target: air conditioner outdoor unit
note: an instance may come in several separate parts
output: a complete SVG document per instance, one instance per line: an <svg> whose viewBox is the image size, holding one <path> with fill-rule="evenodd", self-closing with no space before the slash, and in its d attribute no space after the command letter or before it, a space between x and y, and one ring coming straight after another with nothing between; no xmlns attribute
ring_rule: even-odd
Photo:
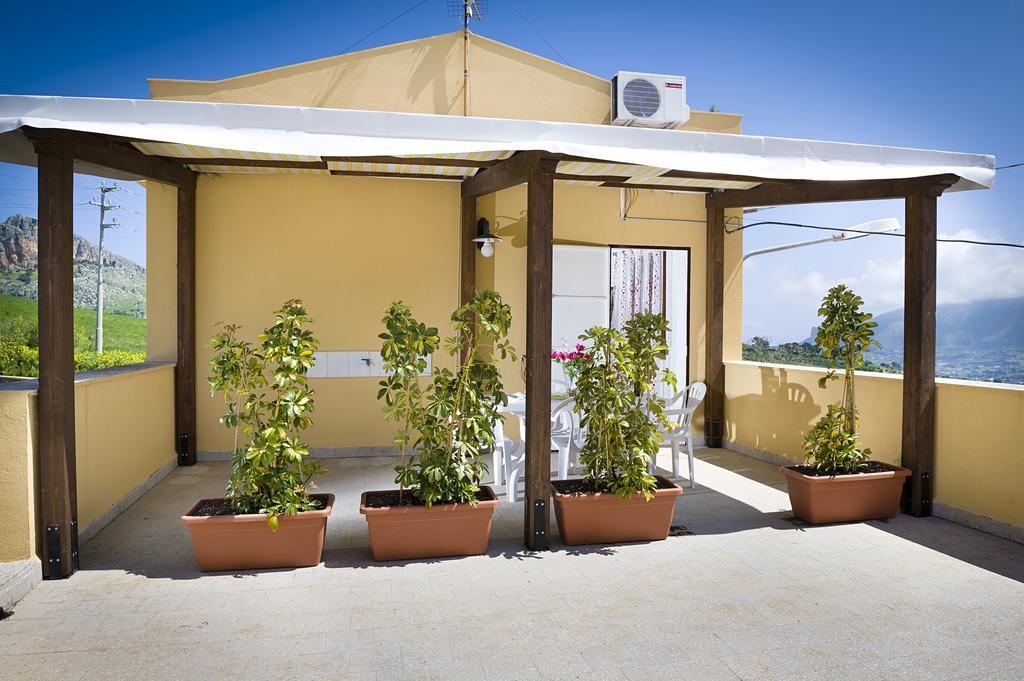
<svg viewBox="0 0 1024 681"><path fill-rule="evenodd" d="M690 111L686 103L685 77L677 76L620 71L611 79L612 123L618 125L665 128L672 127L685 122L689 119Z"/></svg>

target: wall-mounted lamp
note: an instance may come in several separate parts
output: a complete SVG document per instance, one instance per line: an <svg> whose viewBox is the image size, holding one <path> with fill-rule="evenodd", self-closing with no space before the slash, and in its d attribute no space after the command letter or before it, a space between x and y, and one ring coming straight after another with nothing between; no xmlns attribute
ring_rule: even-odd
<svg viewBox="0 0 1024 681"><path fill-rule="evenodd" d="M483 257L491 257L494 252L494 248L493 244L503 240L499 237L492 234L489 229L489 221L485 218L480 218L477 223L478 233L477 237L472 240L476 243Z"/></svg>

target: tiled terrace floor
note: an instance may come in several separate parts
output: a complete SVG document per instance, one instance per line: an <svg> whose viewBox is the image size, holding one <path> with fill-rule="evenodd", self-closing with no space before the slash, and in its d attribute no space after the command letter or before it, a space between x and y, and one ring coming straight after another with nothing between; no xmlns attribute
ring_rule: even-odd
<svg viewBox="0 0 1024 681"><path fill-rule="evenodd" d="M329 526L325 563L315 568L202 576L194 565L188 537L176 518L195 498L220 492L227 464L203 464L175 471L82 549L82 570L69 580L42 583L0 625L0 677L6 680L195 679L284 680L293 679L702 679L1024 679L1024 547L933 518L808 528L791 519L782 481L773 466L721 450L700 450L695 491L687 490L678 502L675 519L693 533L656 543L569 548L556 543L552 551L531 555L520 548L522 502L500 508L488 556L379 565L370 559L365 525L356 507L359 490L388 486L390 460L335 460L322 487L339 495Z"/></svg>

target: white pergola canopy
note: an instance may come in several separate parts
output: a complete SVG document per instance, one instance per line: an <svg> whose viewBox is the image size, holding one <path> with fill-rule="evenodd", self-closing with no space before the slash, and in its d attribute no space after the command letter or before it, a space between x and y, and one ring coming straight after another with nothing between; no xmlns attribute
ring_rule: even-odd
<svg viewBox="0 0 1024 681"><path fill-rule="evenodd" d="M951 174L959 178L952 190L991 188L995 177L995 158L990 155L745 135L553 122L299 107L151 100L0 95L0 161L35 165L35 152L19 128L60 129L98 134L124 139L146 154L180 159L199 172L250 172L390 174L458 181L518 151L539 151L560 155L559 180L583 184L663 186L669 189L701 188L746 189L767 181L836 181L901 179Z"/></svg>

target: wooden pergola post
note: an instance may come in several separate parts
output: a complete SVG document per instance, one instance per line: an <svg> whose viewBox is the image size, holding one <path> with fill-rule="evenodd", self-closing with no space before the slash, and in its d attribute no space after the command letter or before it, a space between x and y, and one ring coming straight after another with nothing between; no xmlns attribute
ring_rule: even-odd
<svg viewBox="0 0 1024 681"><path fill-rule="evenodd" d="M551 450L551 372L553 199L554 173L557 163L539 159L528 171L527 229L528 235L527 258L526 387L526 479L524 539L527 548L543 551L549 547Z"/></svg>
<svg viewBox="0 0 1024 681"><path fill-rule="evenodd" d="M177 302L177 351L175 371L175 446L179 465L186 466L196 464L197 417L196 412L196 370L195 283L196 266L195 261L196 183L193 177L191 182L177 186L177 278L176 282Z"/></svg>
<svg viewBox="0 0 1024 681"><path fill-rule="evenodd" d="M465 304L471 301L475 294L476 286L476 244L473 240L477 235L476 197L462 197L461 202L460 220L461 218L460 239L460 304Z"/></svg>
<svg viewBox="0 0 1024 681"><path fill-rule="evenodd" d="M931 514L932 481L935 451L935 392L937 193L933 191L921 191L907 196L905 200L905 265L903 407L901 463L913 472L905 487L903 511L915 516L927 516Z"/></svg>
<svg viewBox="0 0 1024 681"><path fill-rule="evenodd" d="M476 269L466 263L469 256L475 257L475 252L467 246L475 231L475 198L527 182L527 233L526 388L526 487L524 540L527 547L536 551L549 547L550 497L551 336L552 304L553 183L558 160L538 152L519 152L511 157L496 163L467 178L462 185L462 296L469 291L466 273Z"/></svg>
<svg viewBox="0 0 1024 681"><path fill-rule="evenodd" d="M39 337L38 437L40 488L40 507L43 532L43 572L46 579L64 578L78 569L77 490L76 486L73 305L73 156L61 146L47 141L40 141L35 143L38 160L38 313Z"/></svg>
<svg viewBox="0 0 1024 681"><path fill-rule="evenodd" d="M717 199L718 191L706 196L706 309L705 332L705 382L707 390L704 406L704 427L705 445L709 447L721 447L724 422L725 384L723 353L724 337L724 259L725 209Z"/></svg>

